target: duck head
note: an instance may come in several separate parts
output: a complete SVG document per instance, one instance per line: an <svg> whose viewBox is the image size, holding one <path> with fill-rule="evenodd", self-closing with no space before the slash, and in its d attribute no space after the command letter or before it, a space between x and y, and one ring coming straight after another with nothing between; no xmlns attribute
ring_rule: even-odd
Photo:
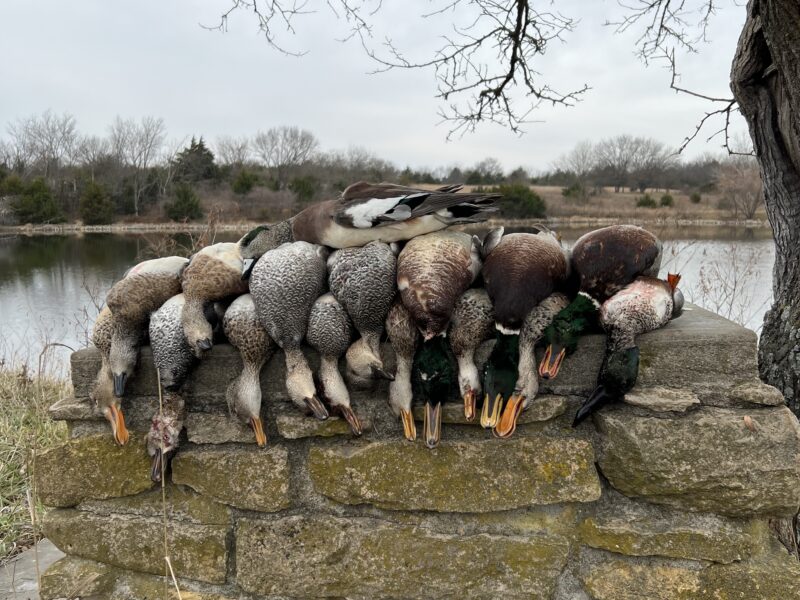
<svg viewBox="0 0 800 600"><path fill-rule="evenodd" d="M243 373L229 384L226 394L229 410L233 413L244 423L250 426L253 430L258 447L266 447L267 439L260 414L262 399L260 385L257 373L252 378Z"/></svg>
<svg viewBox="0 0 800 600"><path fill-rule="evenodd" d="M198 358L202 358L207 351L211 349L213 342L213 328L206 317L204 307L202 302L196 299L187 299L181 315L181 320L185 339L194 354Z"/></svg>
<svg viewBox="0 0 800 600"><path fill-rule="evenodd" d="M294 241L291 225L291 219L271 225L261 225L251 230L240 239L238 243L243 262L242 279L248 279L256 262L264 253L277 247L284 243Z"/></svg>
<svg viewBox="0 0 800 600"><path fill-rule="evenodd" d="M678 318L682 314L684 306L684 296L679 288L677 287L681 279L681 275L669 273L668 275L667 282L672 292L673 304L673 308L671 318L673 319Z"/></svg>
<svg viewBox="0 0 800 600"><path fill-rule="evenodd" d="M118 398L124 395L126 384L133 374L138 360L139 333L120 326L115 328L111 343L109 354L109 364L113 381L113 394Z"/></svg>
<svg viewBox="0 0 800 600"><path fill-rule="evenodd" d="M539 375L546 380L555 378L565 358L576 351L580 336L598 326L599 304L586 294L581 293L565 308L558 313L553 321L544 331L543 338L546 345L545 353L539 366Z"/></svg>
<svg viewBox="0 0 800 600"><path fill-rule="evenodd" d="M297 406L307 408L317 419L324 420L328 418L329 414L323 403L319 399L314 381L313 374L302 352L299 348L285 349L286 365L286 386L289 397Z"/></svg>
<svg viewBox="0 0 800 600"><path fill-rule="evenodd" d="M622 399L626 393L634 387L638 376L640 352L638 346L634 346L621 350L607 351L603 361L598 379L598 386L577 411L572 426L576 426L594 412L605 405Z"/></svg>
<svg viewBox="0 0 800 600"><path fill-rule="evenodd" d="M373 380L379 378L392 381L395 377L386 371L381 358L371 347L367 340L362 337L351 344L346 353L347 374L349 379L356 383L364 383L369 380Z"/></svg>
<svg viewBox="0 0 800 600"><path fill-rule="evenodd" d="M106 374L100 373L95 384L90 392L90 396L99 410L108 421L111 427L113 436L116 443L120 445L126 444L129 438L129 433L126 427L123 413L121 407L121 399L115 396L112 379L106 370Z"/></svg>
<svg viewBox="0 0 800 600"><path fill-rule="evenodd" d="M437 336L431 340L423 343L415 355L412 368L412 379L415 395L419 397L424 404L424 441L427 447L433 449L438 445L441 437L441 404L449 399L457 396L458 392L456 360L445 337Z"/></svg>
<svg viewBox="0 0 800 600"><path fill-rule="evenodd" d="M151 426L146 438L146 445L148 454L151 458L151 481L160 483L168 468L172 458L178 450L180 433L183 426L180 416L170 411L154 415L151 422ZM176 395L167 394L165 402L173 402Z"/></svg>
<svg viewBox="0 0 800 600"><path fill-rule="evenodd" d="M503 399L513 397L518 375L519 351L519 335L503 333L498 326L495 344L491 354L484 366L483 377L484 396L480 422L483 428L495 428L499 423L503 408Z"/></svg>

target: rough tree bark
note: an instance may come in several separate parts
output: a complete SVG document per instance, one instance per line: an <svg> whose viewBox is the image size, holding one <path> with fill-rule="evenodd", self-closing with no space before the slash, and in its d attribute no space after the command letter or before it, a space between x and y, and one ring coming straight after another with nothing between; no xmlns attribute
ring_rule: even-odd
<svg viewBox="0 0 800 600"><path fill-rule="evenodd" d="M800 415L800 3L796 0L749 0L747 18L732 66L731 87L748 124L760 166L767 214L773 230L776 254L773 276L774 303L765 316L759 347L759 368L762 379L781 390L793 412ZM771 520L770 525L787 549L798 557L797 517L792 519Z"/></svg>
<svg viewBox="0 0 800 600"><path fill-rule="evenodd" d="M731 85L741 111L748 123L759 163L764 187L766 211L774 233L776 256L773 275L774 304L765 316L759 348L759 366L762 379L781 390L794 413L800 415L800 3L796 0L749 0L746 24L740 37L732 68Z"/></svg>

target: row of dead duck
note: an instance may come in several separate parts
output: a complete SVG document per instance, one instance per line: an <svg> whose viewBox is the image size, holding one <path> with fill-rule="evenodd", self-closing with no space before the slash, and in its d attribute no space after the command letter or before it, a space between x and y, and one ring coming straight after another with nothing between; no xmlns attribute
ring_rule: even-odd
<svg viewBox="0 0 800 600"><path fill-rule="evenodd" d="M146 439L154 481L159 479L178 446L185 405L179 390L195 364L213 346L215 325L241 354L244 369L228 386L226 395L230 412L253 429L255 440L261 447L267 443L261 412L260 370L278 347L285 353L287 395L300 410L325 420L331 411L343 415L355 435L361 435L362 425L350 405L348 385L364 386L376 379L389 379L389 404L409 440L417 439L411 401L424 403L424 442L433 449L441 439L441 403L462 397L467 420L477 419L481 400L480 423L501 439L512 436L521 412L536 398L540 378L553 378L581 335L599 326L607 332L607 348L596 389L575 415L574 425L606 403L621 399L637 380L639 353L635 337L662 326L681 312L683 300L676 275L660 281L661 242L650 232L631 225L612 226L587 233L568 252L554 233L543 227L506 235L501 227L491 231L482 239L446 227L481 220L494 210L495 195L459 193L458 186L427 190L361 182L349 187L340 198L313 206L285 222L255 228L236 243L218 243L202 249L190 258L166 257L138 263L111 289L93 330L93 342L102 354L102 363L91 395L110 423L115 440L124 445L129 436L120 404L128 379L134 374L139 348L148 336L164 397L163 407L154 417ZM396 354L396 371L389 374L382 361L379 344L385 334ZM494 348L481 373L474 362L477 347L494 338ZM304 343L319 351L320 365L316 378L302 353ZM543 340L548 349L537 367L534 349ZM337 366L344 355L345 379Z"/></svg>

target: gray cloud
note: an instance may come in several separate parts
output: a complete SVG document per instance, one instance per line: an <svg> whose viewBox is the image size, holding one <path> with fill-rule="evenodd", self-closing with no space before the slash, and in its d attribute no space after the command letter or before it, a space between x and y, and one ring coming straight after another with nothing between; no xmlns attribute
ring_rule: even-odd
<svg viewBox="0 0 800 600"><path fill-rule="evenodd" d="M228 0L177 2L142 1L129 2L39 0L34 2L5 2L0 5L0 21L5 26L0 43L0 77L5 87L0 99L0 123L48 109L74 113L83 132L102 133L115 116L163 116L172 138L200 133L210 140L221 134L243 135L285 123L313 130L326 150L361 145L402 166L471 164L489 155L498 158L508 169L519 165L541 170L579 141L624 133L647 135L677 146L708 108L707 103L669 91L669 73L654 65L647 70L634 55L635 34L616 35L602 23L620 11L615 3L583 0L559 1L558 10L582 20L563 45L553 44L539 69L555 87L564 90L587 84L593 88L575 108L542 106L532 117L545 122L530 124L521 138L495 125L482 126L477 133L446 143L447 126L438 126L434 76L428 71L399 71L370 76L374 66L357 43L338 43L347 29L320 3L320 11L298 23L298 38L285 38L290 46L309 52L303 59L285 56L270 48L258 34L254 22L245 12L235 16L226 34L204 30L199 23L215 23ZM731 4L716 15L701 54L681 58L682 84L715 95L728 95L728 73L746 9ZM421 21L407 3L386 1L375 21L376 38L390 32L399 45L422 57L437 47L450 16ZM721 140L692 145L689 156L720 148Z"/></svg>

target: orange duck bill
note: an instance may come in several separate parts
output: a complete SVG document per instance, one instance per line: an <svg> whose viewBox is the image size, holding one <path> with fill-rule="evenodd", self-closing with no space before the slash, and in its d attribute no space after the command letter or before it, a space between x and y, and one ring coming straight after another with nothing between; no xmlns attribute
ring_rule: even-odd
<svg viewBox="0 0 800 600"><path fill-rule="evenodd" d="M505 439L511 437L515 431L518 419L525 405L525 395L514 395L511 396L507 402L504 410L497 424L493 430L494 436Z"/></svg>
<svg viewBox="0 0 800 600"><path fill-rule="evenodd" d="M400 414L403 427L404 433L405 438L410 441L415 441L417 436L416 435L416 428L412 412L409 410L402 409Z"/></svg>
<svg viewBox="0 0 800 600"><path fill-rule="evenodd" d="M105 416L111 425L112 433L117 444L124 445L129 441L129 433L126 427L124 417L122 410L114 405L110 405L105 412Z"/></svg>
<svg viewBox="0 0 800 600"><path fill-rule="evenodd" d="M470 389L463 395L464 407L464 414L466 419L471 422L475 419L477 413L476 406L477 401L476 394L475 390Z"/></svg>
<svg viewBox="0 0 800 600"><path fill-rule="evenodd" d="M492 402L489 395L488 392L484 398L480 421L481 427L488 429L494 428L498 423L502 411L503 401L502 395L498 393Z"/></svg>
<svg viewBox="0 0 800 600"><path fill-rule="evenodd" d="M557 345L549 344L539 367L539 375L544 379L554 379L557 375L559 371L566 354L566 349Z"/></svg>
<svg viewBox="0 0 800 600"><path fill-rule="evenodd" d="M263 427L263 423L261 417L251 416L250 419L250 424L254 432L257 445L260 447L266 446L267 442L267 437Z"/></svg>

